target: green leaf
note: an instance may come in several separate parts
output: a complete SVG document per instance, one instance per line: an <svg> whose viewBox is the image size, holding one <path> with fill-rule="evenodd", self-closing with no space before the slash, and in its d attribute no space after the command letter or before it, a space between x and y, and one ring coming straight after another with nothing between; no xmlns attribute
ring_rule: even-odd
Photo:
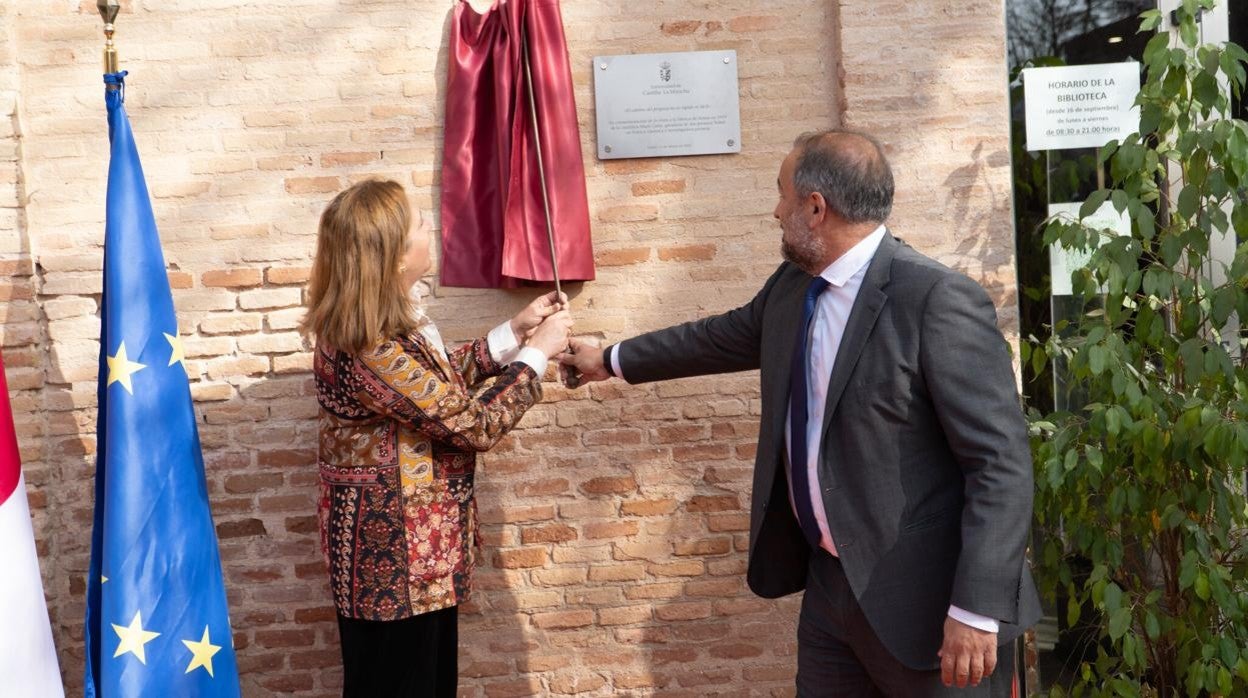
<svg viewBox="0 0 1248 698"><path fill-rule="evenodd" d="M1193 588L1197 596L1202 600L1207 601L1210 597L1210 589L1208 576L1203 572L1199 572L1194 582Z"/></svg>
<svg viewBox="0 0 1248 698"><path fill-rule="evenodd" d="M1095 345L1089 348L1088 360L1090 369L1094 375L1099 375L1104 371L1106 358L1106 352L1103 346Z"/></svg>
<svg viewBox="0 0 1248 698"><path fill-rule="evenodd" d="M1147 635L1150 639L1155 640L1161 635L1160 624L1157 617L1153 612L1150 611L1146 613L1145 620L1145 630Z"/></svg>
<svg viewBox="0 0 1248 698"><path fill-rule="evenodd" d="M1120 189L1112 190L1111 197L1114 208L1118 213L1122 213L1127 209L1129 197L1126 192Z"/></svg>
<svg viewBox="0 0 1248 698"><path fill-rule="evenodd" d="M1180 25L1180 33L1181 39L1186 46L1191 47L1195 47L1199 41L1199 37L1197 28L1194 22L1191 18L1185 18Z"/></svg>
<svg viewBox="0 0 1248 698"><path fill-rule="evenodd" d="M1207 72L1200 72L1193 81L1193 95L1201 104L1207 107L1211 107L1215 105L1219 96L1221 95L1221 90L1215 77Z"/></svg>
<svg viewBox="0 0 1248 698"><path fill-rule="evenodd" d="M1130 608L1119 608L1110 614L1110 619L1108 629L1111 638L1116 641L1120 639L1126 632L1130 626L1132 618Z"/></svg>
<svg viewBox="0 0 1248 698"><path fill-rule="evenodd" d="M1093 214L1100 209L1112 192L1106 189L1101 189L1093 192L1081 206L1079 212L1079 217L1081 220Z"/></svg>
<svg viewBox="0 0 1248 698"><path fill-rule="evenodd" d="M1121 588L1116 584L1111 582L1106 585L1103 594L1103 608L1108 613L1112 613L1120 608L1123 594Z"/></svg>
<svg viewBox="0 0 1248 698"><path fill-rule="evenodd" d="M1178 198L1178 215L1185 219L1190 219L1195 215L1199 208L1200 204L1200 190L1195 186L1188 185L1184 187L1181 191Z"/></svg>
<svg viewBox="0 0 1248 698"><path fill-rule="evenodd" d="M1220 658L1226 667L1235 667L1239 661L1240 651L1235 642L1228 637L1224 637L1219 640L1219 650Z"/></svg>

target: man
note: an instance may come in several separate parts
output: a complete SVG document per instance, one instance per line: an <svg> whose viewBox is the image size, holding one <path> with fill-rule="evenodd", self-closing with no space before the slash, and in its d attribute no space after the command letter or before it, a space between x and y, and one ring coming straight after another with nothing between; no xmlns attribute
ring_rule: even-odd
<svg viewBox="0 0 1248 698"><path fill-rule="evenodd" d="M728 313L645 334L602 350L580 339L560 360L594 381L616 376L633 383L760 368L763 409L753 484L748 582L757 595L773 598L807 589L798 621L798 696L1009 696L1013 677L1012 642L1039 617L1039 601L1024 558L1032 511L1032 472L1025 422L1020 408L1010 358L989 297L975 282L925 257L890 235L883 225L891 209L894 181L880 145L866 135L836 130L799 137L780 169L775 215L782 227L782 264L750 303Z"/></svg>

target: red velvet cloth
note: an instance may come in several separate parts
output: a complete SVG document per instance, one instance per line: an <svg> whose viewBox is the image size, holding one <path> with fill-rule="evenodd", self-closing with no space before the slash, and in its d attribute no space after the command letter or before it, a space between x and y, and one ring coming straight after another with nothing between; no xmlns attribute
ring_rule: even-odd
<svg viewBox="0 0 1248 698"><path fill-rule="evenodd" d="M481 15L466 2L456 3L449 45L441 209L442 245L441 284L452 286L493 288L518 286L525 281L553 281L549 246L521 48L521 26L526 29L545 171L561 281L593 280L593 257L580 137L565 39L558 0L502 0Z"/></svg>

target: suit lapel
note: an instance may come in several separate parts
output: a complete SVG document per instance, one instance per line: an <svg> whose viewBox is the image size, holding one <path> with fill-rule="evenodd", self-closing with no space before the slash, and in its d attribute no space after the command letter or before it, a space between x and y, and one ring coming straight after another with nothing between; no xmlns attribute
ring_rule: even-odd
<svg viewBox="0 0 1248 698"><path fill-rule="evenodd" d="M823 430L827 429L841 397L888 296L883 290L890 279L893 258L900 242L890 234L886 232L868 268L848 319L829 381L827 397L823 418Z"/></svg>

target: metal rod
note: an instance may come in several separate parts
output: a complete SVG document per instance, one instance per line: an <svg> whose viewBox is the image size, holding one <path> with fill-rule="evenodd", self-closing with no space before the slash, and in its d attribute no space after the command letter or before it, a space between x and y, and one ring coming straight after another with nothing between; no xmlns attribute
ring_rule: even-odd
<svg viewBox="0 0 1248 698"><path fill-rule="evenodd" d="M527 39L527 27L521 26L521 50L528 94L529 108L537 159L540 188L542 196L547 235L551 257L552 273L557 297L562 302L563 297L558 267L554 228L545 176L542 152L542 142L535 97ZM581 384L581 375L570 367L561 367L562 381L567 388L574 389ZM571 351L570 346L567 351Z"/></svg>
<svg viewBox="0 0 1248 698"><path fill-rule="evenodd" d="M114 22L121 8L119 2L106 0L97 0L97 8L104 22L104 32L106 40L103 52L103 69L106 74L113 74L119 72L119 60L113 37L115 30ZM108 85L107 89L112 90L120 89L120 85Z"/></svg>
<svg viewBox="0 0 1248 698"><path fill-rule="evenodd" d="M551 256L552 271L557 295L562 298L561 284L558 267L554 231L544 170L542 151L542 142L535 100L527 40L527 27L522 27L521 38L521 46L522 58L525 72L531 121L536 149L538 171L544 209L547 235Z"/></svg>

